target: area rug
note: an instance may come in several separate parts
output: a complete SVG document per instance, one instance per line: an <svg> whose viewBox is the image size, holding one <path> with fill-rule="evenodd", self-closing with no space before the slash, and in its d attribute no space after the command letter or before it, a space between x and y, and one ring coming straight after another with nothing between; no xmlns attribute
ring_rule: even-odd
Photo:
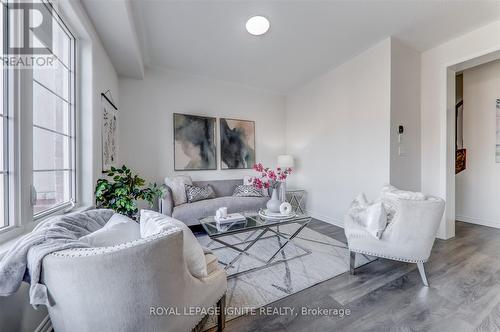
<svg viewBox="0 0 500 332"><path fill-rule="evenodd" d="M228 289L226 297L226 307L230 309L226 313L226 321L230 320L244 314L251 308L258 308L346 272L349 268L349 254L346 244L306 227L275 259L285 259L304 253L295 243L311 251L311 254L259 270L228 279ZM248 251L264 259L268 259L286 241L268 233L256 242L257 243ZM239 253L212 240L206 235L198 235L198 240L202 245L211 249L221 262L229 262ZM231 274L262 265L262 263L250 257L242 256L227 273ZM252 232L225 237L222 240L231 244L252 240L259 232L252 234ZM291 234L297 229L297 225L292 224L279 227L282 233ZM369 262L371 258L358 255L356 265L360 266ZM204 330L211 328L215 325L215 317L210 317L205 326ZM238 248L243 248L247 244L240 244Z"/></svg>

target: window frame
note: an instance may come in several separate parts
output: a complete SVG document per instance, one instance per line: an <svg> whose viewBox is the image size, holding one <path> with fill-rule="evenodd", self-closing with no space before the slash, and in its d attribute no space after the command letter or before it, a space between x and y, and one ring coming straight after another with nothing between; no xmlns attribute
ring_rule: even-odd
<svg viewBox="0 0 500 332"><path fill-rule="evenodd" d="M5 107L3 112L4 124L4 149L7 150L4 156L5 171L8 172L4 182L5 216L8 225L0 228L0 250L4 243L31 230L39 221L51 215L66 213L76 207L79 200L79 193L78 188L80 153L79 148L78 125L80 117L78 100L79 78L80 69L77 56L79 48L78 39L69 27L65 19L50 0L42 0L52 14L54 24L58 24L62 31L67 34L70 39L70 67L69 76L70 88L68 96L70 100L70 123L69 127L71 132L70 155L71 162L70 201L59 204L34 215L33 192L33 118L33 69L22 69L8 66L4 70L4 89L8 90L3 102ZM23 27L20 22L9 22L8 2L0 0L0 5L4 5L6 9L3 36L4 47L8 46L12 39L15 44L18 38L22 38Z"/></svg>
<svg viewBox="0 0 500 332"><path fill-rule="evenodd" d="M69 153L70 163L70 168L54 169L50 171L57 171L70 172L70 178L69 189L70 197L69 201L64 202L57 204L37 213L33 213L33 220L36 221L58 212L70 210L76 206L77 202L77 175L78 171L77 154L77 102L76 98L77 80L77 60L76 56L77 40L75 36L67 25L62 17L50 1L43 1L51 13L53 18L62 30L70 39L70 44L69 46L70 54L68 58L70 62L68 67L55 53L53 49L47 48L55 59L57 61L68 70L68 81L70 87L67 100L40 82L36 81L32 74L32 81L37 83L55 96L63 100L68 103L69 107L68 111L70 112L69 121L69 135L65 135L70 139L70 149ZM33 190L34 186L32 178L31 191L31 198L30 201L33 209L35 205L35 200L33 196ZM41 170L35 170L32 166L32 175ZM41 128L33 123L33 128ZM30 113L34 114L33 108ZM62 134L57 131L56 134Z"/></svg>
<svg viewBox="0 0 500 332"><path fill-rule="evenodd" d="M14 226L11 221L10 214L10 183L11 173L10 160L11 155L10 142L10 122L11 118L10 109L10 100L9 96L10 90L10 72L9 68L2 65L2 73L3 89L1 92L3 95L2 111L0 114L0 118L2 118L3 130L3 143L2 147L3 161L2 170L0 170L0 175L3 179L3 188L4 192L3 199L4 209L3 213L4 217L4 225L0 227L0 234L11 229ZM3 33L1 37L4 51L9 47L9 15L8 2L1 1L0 6L2 6L2 20L3 24L2 29Z"/></svg>

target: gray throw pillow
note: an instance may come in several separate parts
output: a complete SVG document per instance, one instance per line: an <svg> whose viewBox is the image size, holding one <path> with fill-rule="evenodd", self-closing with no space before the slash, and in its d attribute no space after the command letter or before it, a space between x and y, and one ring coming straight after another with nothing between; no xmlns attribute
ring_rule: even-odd
<svg viewBox="0 0 500 332"><path fill-rule="evenodd" d="M208 185L201 187L186 184L185 186L187 201L189 203L207 199L214 198L216 197L213 188L209 185Z"/></svg>
<svg viewBox="0 0 500 332"><path fill-rule="evenodd" d="M233 196L240 197L263 197L262 189L258 189L251 185L237 185L233 193Z"/></svg>

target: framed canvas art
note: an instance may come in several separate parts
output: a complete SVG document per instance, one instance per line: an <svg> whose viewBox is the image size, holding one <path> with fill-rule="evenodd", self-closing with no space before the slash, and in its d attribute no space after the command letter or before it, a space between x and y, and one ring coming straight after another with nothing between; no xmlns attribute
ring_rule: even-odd
<svg viewBox="0 0 500 332"><path fill-rule="evenodd" d="M256 161L255 144L255 122L253 121L222 118L220 120L220 136L221 158L221 169L248 169L252 168Z"/></svg>
<svg viewBox="0 0 500 332"><path fill-rule="evenodd" d="M178 171L191 170L217 170L216 145L216 119L209 117L181 114L174 113L173 117L174 135L174 170Z"/></svg>

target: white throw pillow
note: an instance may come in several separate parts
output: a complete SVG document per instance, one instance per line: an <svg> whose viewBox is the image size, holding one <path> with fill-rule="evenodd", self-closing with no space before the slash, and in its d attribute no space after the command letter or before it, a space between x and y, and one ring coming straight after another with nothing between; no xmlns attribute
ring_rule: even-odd
<svg viewBox="0 0 500 332"><path fill-rule="evenodd" d="M179 176L169 177L165 178L165 184L171 189L174 203L175 206L183 204L187 202L187 199L185 187L185 184L192 185L192 180L190 176L184 175L177 175Z"/></svg>
<svg viewBox="0 0 500 332"><path fill-rule="evenodd" d="M417 192L407 191L401 190L389 184L388 184L384 186L383 186L382 190L381 190L383 194L393 194L398 196L399 198L411 200L425 200L426 196L422 193L421 192Z"/></svg>
<svg viewBox="0 0 500 332"><path fill-rule="evenodd" d="M422 193L418 192L414 192L401 190L391 185L388 184L382 187L381 194L381 200L387 213L388 219L390 222L394 217L399 208L399 199L414 200L426 200L426 196Z"/></svg>
<svg viewBox="0 0 500 332"><path fill-rule="evenodd" d="M205 257L203 249L189 228L182 222L171 217L149 210L140 210L140 233L142 238L145 238L166 230L173 228L179 228L183 230L184 241L183 242L183 253L188 269L192 275L198 278L207 277L207 269Z"/></svg>
<svg viewBox="0 0 500 332"><path fill-rule="evenodd" d="M360 214L362 214L370 204L366 197L364 193L361 193L352 201L350 207L349 211L349 215L355 220L361 223L363 223L364 222L360 220Z"/></svg>
<svg viewBox="0 0 500 332"><path fill-rule="evenodd" d="M370 207L370 203L367 199L365 194L363 193L361 193L355 198L354 203L358 204L360 208L367 208L369 205Z"/></svg>
<svg viewBox="0 0 500 332"><path fill-rule="evenodd" d="M94 232L80 238L80 240L87 243L93 247L105 247L112 246L140 239L140 227L138 223L124 215L115 213L105 225L100 229Z"/></svg>
<svg viewBox="0 0 500 332"><path fill-rule="evenodd" d="M364 211L362 219L363 219L366 230L372 235L378 239L380 238L387 225L387 214L383 205L381 201L370 206Z"/></svg>

